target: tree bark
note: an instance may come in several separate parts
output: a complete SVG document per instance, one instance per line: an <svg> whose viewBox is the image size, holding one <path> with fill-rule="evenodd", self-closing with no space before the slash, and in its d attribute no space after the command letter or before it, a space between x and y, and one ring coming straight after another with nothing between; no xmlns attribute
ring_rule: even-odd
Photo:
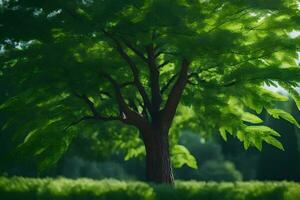
<svg viewBox="0 0 300 200"><path fill-rule="evenodd" d="M174 179L171 164L169 148L168 133L163 133L162 131L158 130L151 130L150 132L148 131L146 135L151 136L149 137L145 137L143 138L145 146L146 152L146 177L147 181L157 183L173 184Z"/></svg>

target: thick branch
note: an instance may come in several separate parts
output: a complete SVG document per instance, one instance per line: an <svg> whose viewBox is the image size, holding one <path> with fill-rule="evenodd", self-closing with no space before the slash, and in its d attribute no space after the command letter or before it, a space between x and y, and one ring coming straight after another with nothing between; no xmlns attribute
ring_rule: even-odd
<svg viewBox="0 0 300 200"><path fill-rule="evenodd" d="M162 100L160 90L159 75L159 71L156 65L155 59L154 50L153 44L147 46L148 64L150 79L151 97L152 97L151 101L153 108L151 111L155 116L160 109L160 105Z"/></svg>
<svg viewBox="0 0 300 200"><path fill-rule="evenodd" d="M190 63L188 60L184 59L182 62L181 67L181 69L179 73L179 76L176 82L171 90L164 109L163 112L163 122L165 125L163 128L167 130L170 128L171 124L176 112L177 107L179 103L184 89L188 79L188 70Z"/></svg>
<svg viewBox="0 0 300 200"><path fill-rule="evenodd" d="M143 129L148 128L148 124L146 120L135 111L131 110L126 103L125 100L122 95L120 86L110 75L106 74L101 74L110 81L114 89L117 102L119 108L120 114L122 117L122 121L127 124L129 124L135 126L140 129Z"/></svg>

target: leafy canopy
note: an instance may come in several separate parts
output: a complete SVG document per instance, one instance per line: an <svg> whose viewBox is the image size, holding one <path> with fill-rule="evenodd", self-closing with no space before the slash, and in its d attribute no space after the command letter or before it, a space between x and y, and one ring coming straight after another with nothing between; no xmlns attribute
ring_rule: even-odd
<svg viewBox="0 0 300 200"><path fill-rule="evenodd" d="M127 63L118 51L118 43L123 46L124 51L136 65L139 73L138 79L148 96L151 92L151 79L143 58L147 54L146 45L154 44L156 61L159 73L160 90L162 98L162 108L178 75L182 59L188 59L191 63L186 86L170 132L172 152L175 166L181 166L186 163L195 168L195 161L186 148L177 144L179 130L189 128L206 136L218 131L225 140L228 133L242 141L245 147L254 146L261 150L263 141L282 149L284 148L276 138L280 136L277 132L263 125L258 115L265 109L272 117L285 119L299 127L298 123L288 112L275 108L276 103L289 100L285 96L266 89L265 85L280 86L288 90L300 109L300 97L295 89L300 79L300 71L297 62L300 41L300 37L290 37L289 33L295 30L300 30L300 10L296 0L232 0L121 0L81 0L71 1L5 0L1 2L0 17L0 42L1 46L0 85L0 125L2 138L10 138L9 152L14 147L22 154L31 153L39 161L41 170L54 163L66 150L72 139L79 135L93 139L95 148L105 152L111 152L121 149L129 150L126 159L145 153L136 128L117 121L79 120L93 112L87 102L93 103L95 110L108 118L120 115L113 85L102 74L107 74L122 86L122 93L129 107L151 121L144 107L145 102L140 92L133 83L137 79L133 75Z"/></svg>

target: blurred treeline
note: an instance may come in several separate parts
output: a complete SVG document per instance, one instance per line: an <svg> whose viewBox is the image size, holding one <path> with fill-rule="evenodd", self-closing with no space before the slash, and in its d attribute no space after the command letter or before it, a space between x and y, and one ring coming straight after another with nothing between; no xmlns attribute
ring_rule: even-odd
<svg viewBox="0 0 300 200"><path fill-rule="evenodd" d="M188 148L197 160L198 165L198 169L192 169L186 166L178 169L174 169L175 178L185 180L203 180L224 181L257 180L281 180L300 181L300 134L298 129L293 125L280 119L274 119L262 112L261 117L265 119L265 123L281 134L281 141L285 148L285 152L265 144L261 152L253 148L244 151L243 145L234 137L228 137L228 141L224 142L218 134L214 134L210 138L205 140L199 133L194 133L187 131L182 131L180 139L180 143ZM1 159L0 172L2 176L16 176L41 177L48 176L53 177L62 176L72 178L86 177L95 179L110 178L114 178L126 180L144 180L144 169L145 169L143 157L134 158L127 161L124 160L124 152L111 152L110 155L101 153L101 146L95 145L96 141L86 137L82 134L74 140L70 148L57 164L47 171L40 173L37 170L35 161L29 162L23 162L18 159L5 156L11 148L9 139L0 134L0 153ZM290 110L299 122L300 117L299 112L293 103L280 105L286 110Z"/></svg>

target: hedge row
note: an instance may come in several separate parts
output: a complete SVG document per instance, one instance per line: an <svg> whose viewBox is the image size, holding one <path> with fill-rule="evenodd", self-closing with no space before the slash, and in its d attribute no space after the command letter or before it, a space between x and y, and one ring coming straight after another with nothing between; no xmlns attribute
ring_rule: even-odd
<svg viewBox="0 0 300 200"><path fill-rule="evenodd" d="M150 200L236 200L300 200L300 184L289 182L247 182L225 183L219 183L209 182L209 183L190 181L189 182L177 181L174 187L163 185L153 185L141 182L127 182L107 179L98 181L87 179L80 179L74 180L62 178L54 179L49 178L41 179L14 177L12 178L0 177L0 199L3 200L88 200Z"/></svg>

